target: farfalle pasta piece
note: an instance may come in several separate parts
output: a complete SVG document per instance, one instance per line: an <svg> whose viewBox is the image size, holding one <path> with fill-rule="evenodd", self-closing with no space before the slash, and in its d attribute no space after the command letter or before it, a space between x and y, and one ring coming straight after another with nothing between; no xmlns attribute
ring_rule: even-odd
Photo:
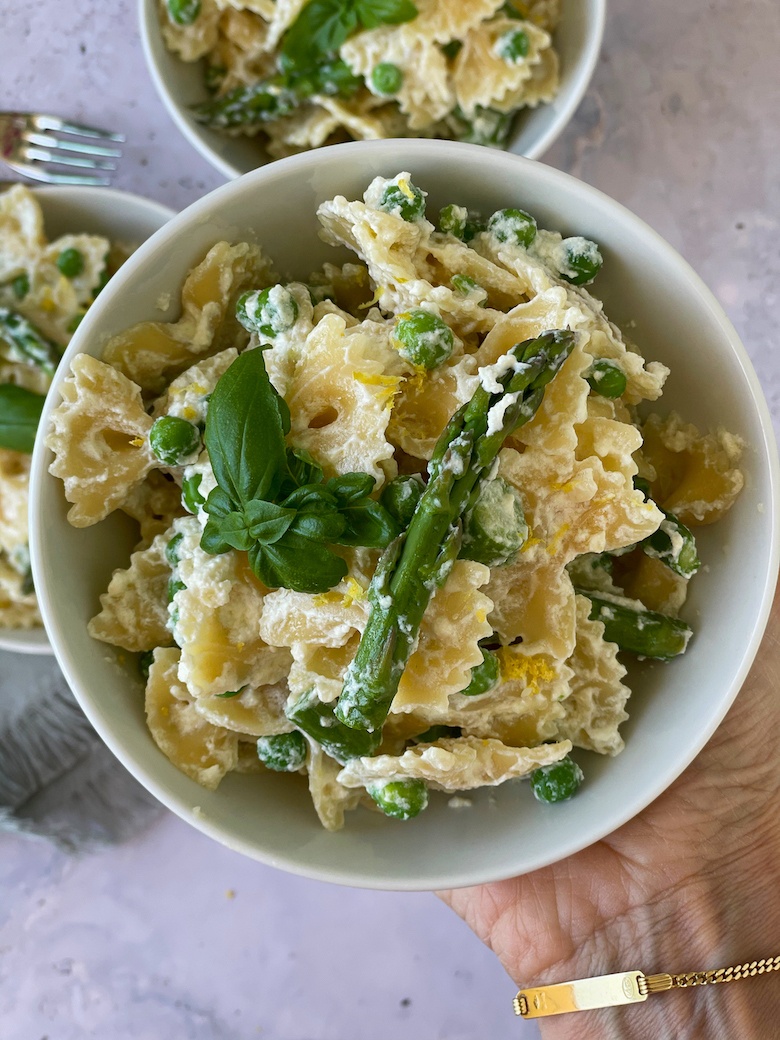
<svg viewBox="0 0 780 1040"><path fill-rule="evenodd" d="M0 285L4 285L12 279L28 270L32 258L36 258L46 243L43 215L39 204L30 190L21 184L17 184L0 194L0 238L4 246L0 252Z"/></svg>
<svg viewBox="0 0 780 1040"><path fill-rule="evenodd" d="M200 10L198 16L191 25L179 25L169 17L166 0L158 0L161 30L167 48L181 57L184 61L195 61L204 57L216 46L218 38L218 25L221 12L215 0L200 0Z"/></svg>
<svg viewBox="0 0 780 1040"><path fill-rule="evenodd" d="M284 707L289 695L287 681L281 680L276 683L258 687L248 687L232 697L208 694L199 696L192 701L197 713L214 725L255 737L275 735L292 731L293 727L284 714Z"/></svg>
<svg viewBox="0 0 780 1040"><path fill-rule="evenodd" d="M238 356L238 351L232 347L190 366L172 381L165 392L154 404L152 414L155 418L161 415L172 415L183 418L196 425L205 423L208 401L220 378Z"/></svg>
<svg viewBox="0 0 780 1040"><path fill-rule="evenodd" d="M590 602L585 597L577 596L577 635L575 648L569 663L572 669L571 692L562 704L563 716L557 724L556 738L570 740L574 746L608 755L616 755L624 748L624 742L619 732L619 725L629 717L624 707L630 695L630 689L621 682L627 671L617 658L618 647L604 640L602 622L589 620Z"/></svg>
<svg viewBox="0 0 780 1040"><path fill-rule="evenodd" d="M0 485L2 492L0 499L0 550L8 554L19 546L26 545L27 539L28 509L28 486L31 460L31 456L0 447Z"/></svg>
<svg viewBox="0 0 780 1040"><path fill-rule="evenodd" d="M677 516L684 524L696 526L715 522L730 508L744 485L744 477L738 466L743 448L741 439L723 430L703 435L694 425L685 423L673 412L666 420L654 414L642 425L643 438L642 453L644 460L653 467L657 475L652 482L652 496L663 508Z"/></svg>
<svg viewBox="0 0 780 1040"><path fill-rule="evenodd" d="M142 322L112 338L106 346L103 354L104 360L148 392L159 393L171 377L175 376L200 357L212 355L230 347L240 348L247 344L248 335L235 317L236 300L245 289L263 287L271 282L270 267L257 246L246 243L231 244L221 241L211 248L203 261L189 272L181 292L182 315L176 322Z"/></svg>
<svg viewBox="0 0 780 1040"><path fill-rule="evenodd" d="M467 116L471 116L478 107L495 109L504 112L513 111L525 101L528 83L532 80L534 68L542 59L543 53L550 48L552 42L549 34L530 22L498 17L473 28L466 35L462 47L455 60L452 75L457 102ZM527 54L513 62L500 54L500 40L503 35L515 31L523 31L528 42Z"/></svg>
<svg viewBox="0 0 780 1040"><path fill-rule="evenodd" d="M298 447L309 451L329 475L360 471L371 474L380 486L386 477L396 475L392 446L385 436L394 391L400 379L387 371L397 360L387 341L385 328L369 322L347 329L345 321L333 313L323 317L308 337L285 394L292 418L291 440Z"/></svg>
<svg viewBox="0 0 780 1040"><path fill-rule="evenodd" d="M357 807L363 794L362 789L355 790L342 784L339 779L341 766L327 755L318 744L311 743L307 763L309 790L315 810L324 828L330 831L337 831L343 827L345 812Z"/></svg>
<svg viewBox="0 0 780 1040"><path fill-rule="evenodd" d="M71 362L71 373L61 386L62 402L54 409L45 443L56 455L49 472L63 480L65 496L72 506L68 513L68 521L75 527L89 526L103 519L121 504L129 492L158 464L149 446L148 435L153 421L145 411L139 387L112 367L86 354L79 354Z"/></svg>
<svg viewBox="0 0 780 1040"><path fill-rule="evenodd" d="M146 548L157 535L167 532L176 518L185 514L181 499L181 488L172 478L158 470L152 470L140 484L135 485L118 507L138 522L140 530L140 545L135 548Z"/></svg>
<svg viewBox="0 0 780 1040"><path fill-rule="evenodd" d="M541 766L554 763L567 755L571 749L571 743L567 740L532 748L509 747L496 739L465 736L457 738L444 738L432 744L419 744L409 748L400 756L383 755L353 759L338 773L338 780L344 787L362 787L373 782L409 779L423 779L431 788L446 791L459 791L500 784L512 779L524 777Z"/></svg>
<svg viewBox="0 0 780 1040"><path fill-rule="evenodd" d="M458 408L469 400L478 384L477 365L473 357L467 355L447 362L431 372L419 374L401 381L393 406L387 432L388 439L409 455L421 459L430 459L437 440L452 415Z"/></svg>
<svg viewBox="0 0 780 1040"><path fill-rule="evenodd" d="M179 560L176 572L184 587L175 593L173 601L173 629L176 640L182 649L178 675L193 698L234 692L245 686L256 688L276 683L288 675L291 659L288 651L267 645L258 632L266 590L251 571L245 554L231 552L213 556L200 549L201 528L196 519L188 517L175 522L174 531L183 535L178 547Z"/></svg>
<svg viewBox="0 0 780 1040"><path fill-rule="evenodd" d="M634 469L630 451L640 437L635 428L614 422L608 433L625 440L627 452L617 471L607 468L598 453L579 459L564 452L552 453L531 445L521 454L505 448L500 455L500 474L517 488L521 496L532 537L514 562L493 570L487 592L495 604L490 621L505 643L521 637L531 647L565 659L573 652L575 637L575 608L573 588L564 567L574 558L588 552L606 552L636 543L656 530L663 516L631 483ZM606 437L600 446L608 460L613 460L614 442L602 431Z"/></svg>
<svg viewBox="0 0 780 1040"><path fill-rule="evenodd" d="M394 713L446 709L450 695L458 693L467 686L471 678L471 669L483 661L479 641L492 635L492 628L486 619L493 605L491 600L478 590L488 582L491 569L481 564L459 559L454 565L443 587L436 590L423 618L417 647L404 670L392 707Z"/></svg>
<svg viewBox="0 0 780 1040"><path fill-rule="evenodd" d="M238 734L222 727L215 726L199 715L189 698L188 692L177 678L179 652L178 648L156 649L150 670L145 693L145 708L148 727L156 744L165 755L181 772L210 790L216 789L225 774L236 768L238 757Z"/></svg>
<svg viewBox="0 0 780 1040"><path fill-rule="evenodd" d="M168 628L168 583L172 569L165 557L166 535L162 534L156 536L150 546L131 555L129 568L114 570L107 592L100 596L101 611L89 622L88 631L92 637L130 651L146 651L171 643L171 634Z"/></svg>

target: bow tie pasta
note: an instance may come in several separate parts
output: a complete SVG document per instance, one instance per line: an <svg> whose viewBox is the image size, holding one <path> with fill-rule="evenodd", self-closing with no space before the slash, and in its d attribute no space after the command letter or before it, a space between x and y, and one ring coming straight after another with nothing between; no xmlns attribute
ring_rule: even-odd
<svg viewBox="0 0 780 1040"><path fill-rule="evenodd" d="M212 98L193 109L196 120L226 134L260 135L270 155L276 158L344 140L418 136L446 138L502 147L509 137L515 113L553 99L558 91L558 58L552 37L560 18L559 0L394 0L390 3L367 0L359 7L318 0L159 0L161 30L167 48L185 62L203 61L205 85Z"/></svg>
<svg viewBox="0 0 780 1040"><path fill-rule="evenodd" d="M692 527L719 519L741 491L740 441L724 431L704 434L675 415L640 418L639 405L659 399L669 370L640 356L586 288L603 262L595 243L544 230L523 209L503 209L486 220L453 203L432 223L423 192L402 173L370 183L361 201L335 197L318 208L324 240L353 249L358 262L325 266L305 281L281 282L256 247L218 242L184 283L182 317L175 323L145 322L108 342L102 360L77 356L47 438L77 525L99 522L109 509L121 508L140 522L140 541L126 569L115 571L89 629L94 638L139 654L150 734L170 760L197 781L214 788L228 771L270 770L307 773L313 804L324 826L334 830L361 803L400 820L420 814L431 791L462 792L528 777L537 797L548 802L572 797L584 775L571 749L619 754L628 698L624 654L667 661L685 651L693 630L680 615L699 562Z"/></svg>
<svg viewBox="0 0 780 1040"><path fill-rule="evenodd" d="M29 468L35 434L44 399L60 357L86 311L106 281L128 255L127 247L114 245L100 235L67 234L50 243L46 237L42 211L33 193L19 184L0 194L0 628L23 629L41 625L30 568L27 528Z"/></svg>

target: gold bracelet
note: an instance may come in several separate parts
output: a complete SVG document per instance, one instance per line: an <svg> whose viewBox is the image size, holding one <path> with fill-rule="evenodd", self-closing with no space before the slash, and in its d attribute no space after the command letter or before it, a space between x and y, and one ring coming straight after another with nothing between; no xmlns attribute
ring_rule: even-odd
<svg viewBox="0 0 780 1040"><path fill-rule="evenodd" d="M729 967L674 975L665 973L650 975L635 970L535 988L520 990L514 999L514 1013L527 1019L533 1019L571 1012L618 1006L645 1001L649 995L675 989L728 982L780 970L780 956Z"/></svg>

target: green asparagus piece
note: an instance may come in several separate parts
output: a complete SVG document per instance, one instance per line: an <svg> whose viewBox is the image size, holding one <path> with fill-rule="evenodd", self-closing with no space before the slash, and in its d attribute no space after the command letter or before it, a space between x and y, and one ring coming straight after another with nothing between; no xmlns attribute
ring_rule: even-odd
<svg viewBox="0 0 780 1040"><path fill-rule="evenodd" d="M332 704L320 701L315 690L311 689L285 708L286 717L300 730L318 742L326 753L343 764L352 758L373 755L379 745L380 735L348 728L335 718Z"/></svg>
<svg viewBox="0 0 780 1040"><path fill-rule="evenodd" d="M36 434L45 399L43 395L35 393L15 384L0 384L0 447L28 454L32 453Z"/></svg>
<svg viewBox="0 0 780 1040"><path fill-rule="evenodd" d="M60 347L46 338L40 330L20 314L8 308L0 307L0 356L4 356L7 360L37 366L49 375L53 374L61 355ZM7 348L4 352L3 343Z"/></svg>
<svg viewBox="0 0 780 1040"><path fill-rule="evenodd" d="M661 510L666 515L658 530L640 543L643 552L650 557L657 558L673 571L684 578L690 578L701 568L701 562L697 555L695 539L690 529L671 513Z"/></svg>
<svg viewBox="0 0 780 1040"><path fill-rule="evenodd" d="M192 112L196 121L213 128L222 129L255 125L277 119L290 113L298 103L296 96L284 87L278 77L246 86L236 87L223 96L215 98L193 107Z"/></svg>
<svg viewBox="0 0 780 1040"><path fill-rule="evenodd" d="M408 529L385 552L369 586L370 615L356 655L347 671L334 716L348 727L378 734L395 695L402 674L415 645L417 633L434 588L444 580L460 547L460 517L471 501L477 483L492 464L507 436L533 417L542 400L546 384L555 376L575 344L573 332L551 331L516 346L509 352L516 363L499 377L500 392L491 392L480 384L471 400L453 415L437 443L429 468L429 480Z"/></svg>
<svg viewBox="0 0 780 1040"><path fill-rule="evenodd" d="M681 619L648 610L638 610L587 590L577 588L575 592L588 598L591 602L590 619L602 622L604 626L604 637L607 641L616 643L620 649L651 659L668 660L684 652L692 634L691 628Z"/></svg>

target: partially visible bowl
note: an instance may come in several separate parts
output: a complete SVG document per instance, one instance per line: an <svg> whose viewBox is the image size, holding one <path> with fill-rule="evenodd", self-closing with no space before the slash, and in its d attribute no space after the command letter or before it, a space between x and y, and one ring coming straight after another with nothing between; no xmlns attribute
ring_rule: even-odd
<svg viewBox="0 0 780 1040"><path fill-rule="evenodd" d="M136 245L144 241L174 215L174 211L163 205L136 195L104 187L91 187L49 186L32 189L42 208L47 236L52 240L66 233L83 232L101 235L111 240ZM0 627L0 649L29 654L51 654L52 650L44 628L12 629Z"/></svg>
<svg viewBox="0 0 780 1040"><path fill-rule="evenodd" d="M192 116L191 107L208 99L201 62L186 63L167 50L160 29L158 0L139 0L140 29L147 65L158 93L179 129L201 155L228 179L240 176L268 162L269 158L257 139L242 136L232 137L200 125ZM531 158L538 158L548 149L566 125L582 99L595 69L601 47L606 14L606 0L561 0L561 21L555 33L555 46L560 58L560 88L554 100L523 112L517 117L508 151Z"/></svg>
<svg viewBox="0 0 780 1040"><path fill-rule="evenodd" d="M145 724L142 692L133 660L90 638L86 628L114 567L126 566L133 537L118 514L91 528L70 528L61 483L47 473L52 454L39 440L33 462L32 557L45 622L60 665L87 715L110 748L153 794L197 828L248 856L309 877L359 886L400 889L432 889L480 883L531 871L570 855L619 827L661 794L700 751L726 713L748 671L766 623L778 569L778 461L771 420L756 376L735 332L717 302L688 265L647 225L600 192L540 163L474 146L435 141L396 140L340 145L273 163L211 193L175 218L133 256L89 312L68 352L42 419L46 427L72 357L82 350L99 357L107 338L137 322L157 318L155 304L161 293L177 297L186 272L221 238L258 241L284 277L301 277L337 254L318 237L317 204L338 194L358 199L373 176L407 170L428 195L431 212L452 200L487 214L507 205L527 209L546 227L598 240L605 259L595 290L613 321L626 328L647 358L667 363L672 372L662 404L703 428L723 427L744 438L746 487L724 520L699 532L700 555L709 563L693 582L685 616L695 620L697 633L687 653L670 665L646 664L636 674L624 752L613 759L587 755L587 782L572 801L548 808L535 803L527 783L471 791L472 809L455 811L437 797L423 815L403 825L363 810L352 813L344 830L334 835L321 829L303 784L278 774L228 775L216 791L207 791L178 771L155 746Z"/></svg>

